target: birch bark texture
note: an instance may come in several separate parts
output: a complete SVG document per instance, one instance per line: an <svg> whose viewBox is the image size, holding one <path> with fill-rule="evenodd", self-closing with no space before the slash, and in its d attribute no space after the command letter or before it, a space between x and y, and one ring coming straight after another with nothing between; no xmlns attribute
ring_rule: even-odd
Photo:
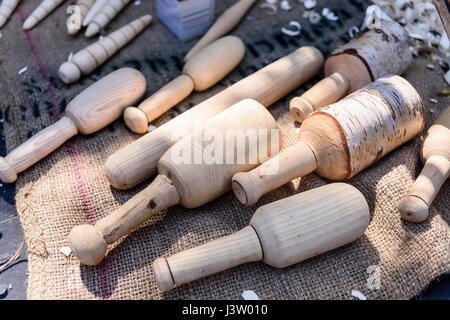
<svg viewBox="0 0 450 320"><path fill-rule="evenodd" d="M412 62L412 54L409 49L407 32L395 21L382 21L379 29L371 29L353 39L348 43L338 48L327 58L324 68L326 78L318 83L300 97L293 98L290 103L291 113L297 121L302 122L306 116L314 111L337 101L342 97L349 94L382 77L390 75L401 75L409 66Z"/></svg>
<svg viewBox="0 0 450 320"><path fill-rule="evenodd" d="M198 131L191 135L186 136L166 152L159 161L158 168L159 174L150 185L112 213L99 221L94 226L90 225L78 226L71 231L69 237L69 243L75 255L79 258L81 263L91 265L97 264L105 257L107 244L111 244L141 225L146 220L160 211L176 204L180 204L187 208L195 208L210 202L231 189L231 178L236 172L249 170L265 160L259 155L272 156L271 152L278 153L281 144L280 140L275 140L275 144L271 145L272 139L279 139L279 133L272 138L273 131L278 129L275 119L271 115L262 105L252 99L245 99L207 121L203 130ZM243 144L227 142L227 136L230 131L245 132ZM236 155L244 150L244 161L240 162L233 161L229 163L223 158L217 158L220 153L224 157L230 154ZM262 132L252 139L252 132ZM262 146L266 148L265 153L261 151Z"/></svg>
<svg viewBox="0 0 450 320"><path fill-rule="evenodd" d="M319 50L312 47L302 47L236 83L212 97L193 107L187 111L111 155L105 165L105 173L110 183L117 189L128 189L138 184L153 175L156 171L157 164L162 155L174 144L184 136L193 132L196 125L201 125L210 118L245 98L251 98L268 107L300 85L313 77L320 69L323 62L323 57ZM177 139L173 135L173 131L183 132Z"/></svg>
<svg viewBox="0 0 450 320"><path fill-rule="evenodd" d="M260 166L248 172L236 174L233 178L233 190L240 201L248 206L257 202L262 195L298 177L314 171L320 176L333 180L342 180L349 179L419 133L423 128L425 122L423 102L419 94L411 84L400 76L393 76L386 78L382 78L357 91L338 102L313 113L306 118L299 131L299 142L295 145ZM280 168L274 173L267 168Z"/></svg>
<svg viewBox="0 0 450 320"><path fill-rule="evenodd" d="M153 267L158 286L163 291L168 291L181 284L190 282L239 265L245 263L263 260L267 264L277 268L283 268L300 262L342 246L356 240L365 232L370 220L370 213L368 205L364 197L357 189L350 185L342 183L334 183L322 187L304 192L263 206L257 209L248 226L236 233L178 253L167 258L159 258L154 261Z"/></svg>

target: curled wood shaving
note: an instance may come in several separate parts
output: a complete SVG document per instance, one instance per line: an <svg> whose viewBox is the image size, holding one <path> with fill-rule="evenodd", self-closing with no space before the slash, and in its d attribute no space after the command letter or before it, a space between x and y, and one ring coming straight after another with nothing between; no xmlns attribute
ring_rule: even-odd
<svg viewBox="0 0 450 320"><path fill-rule="evenodd" d="M271 3L264 3L260 5L261 10L262 9L267 9L269 15L275 15L276 14L278 10L275 4Z"/></svg>
<svg viewBox="0 0 450 320"><path fill-rule="evenodd" d="M305 9L309 10L310 9L314 8L317 4L316 0L304 0L304 5Z"/></svg>
<svg viewBox="0 0 450 320"><path fill-rule="evenodd" d="M351 293L351 295L359 299L360 300L367 300L367 297L364 295L358 290L352 290Z"/></svg>
<svg viewBox="0 0 450 320"><path fill-rule="evenodd" d="M288 29L284 27L281 29L282 33L283 33L289 36L296 36L300 34L301 30L301 25L299 22L295 21L291 21L290 20L289 25L295 27L295 30Z"/></svg>
<svg viewBox="0 0 450 320"><path fill-rule="evenodd" d="M282 0L280 4L280 8L285 11L288 11L292 9L292 8L288 0Z"/></svg>
<svg viewBox="0 0 450 320"><path fill-rule="evenodd" d="M245 300L260 300L257 294L252 290L245 290L244 292L243 290L242 296L244 299Z"/></svg>

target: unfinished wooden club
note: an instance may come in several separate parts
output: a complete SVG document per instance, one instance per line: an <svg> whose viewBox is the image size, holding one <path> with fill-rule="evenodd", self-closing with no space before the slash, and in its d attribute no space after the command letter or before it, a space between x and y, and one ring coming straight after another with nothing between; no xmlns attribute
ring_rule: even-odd
<svg viewBox="0 0 450 320"><path fill-rule="evenodd" d="M129 68L122 68L111 73L95 83L76 96L68 105L64 116L54 124L44 129L11 152L5 157L0 157L0 179L7 184L16 181L18 173L28 168L46 156L60 146L79 131L83 134L90 134L103 128L118 118L122 113L124 108L130 104L135 102L144 94L146 87L145 77L137 70Z"/></svg>
<svg viewBox="0 0 450 320"><path fill-rule="evenodd" d="M282 268L292 265L350 243L362 236L369 223L370 215L368 205L364 197L357 189L350 185L342 183L334 183L315 189L311 190L265 205L257 209L251 221L249 226L233 234L176 254L167 258L159 258L154 261L153 267L158 287L163 291L167 291L178 285L196 280L231 268L249 262L263 261L269 265L278 268Z"/></svg>
<svg viewBox="0 0 450 320"><path fill-rule="evenodd" d="M111 184L117 189L128 189L147 179L155 173L158 161L169 148L182 137L174 137L172 133L177 130L183 130L186 135L190 134L196 125L201 124L210 118L243 99L250 98L255 100L267 107L312 77L319 71L323 61L323 57L319 50L312 47L303 47L278 60L222 91L140 138L112 155L105 164L105 172Z"/></svg>
<svg viewBox="0 0 450 320"><path fill-rule="evenodd" d="M197 54L201 50L217 39L225 35L235 27L243 17L256 1L257 0L238 0L236 3L224 12L207 32L196 44L188 53L184 58L185 63L186 62Z"/></svg>
<svg viewBox="0 0 450 320"><path fill-rule="evenodd" d="M398 75L387 78L382 78L370 84L340 101L316 112L307 117L300 128L299 135L299 142L289 148L260 166L251 171L243 173L237 173L233 178L233 189L238 199L246 205L254 205L262 195L281 186L295 178L303 176L314 171L320 176L333 180L341 180L348 179L378 160L389 152L411 139L421 131L424 125L424 107L420 96L411 84Z"/></svg>
<svg viewBox="0 0 450 320"><path fill-rule="evenodd" d="M419 176L413 185L409 193L399 204L399 211L404 219L411 222L423 222L429 217L429 209L434 199L442 186L449 176L450 172L450 107L447 107L441 114L436 121L430 128L422 146L422 159L425 165Z"/></svg>
<svg viewBox="0 0 450 320"><path fill-rule="evenodd" d="M69 62L64 62L60 67L58 71L58 77L64 82L68 84L76 82L83 76L88 75L132 40L149 25L152 19L151 15L146 15L126 25L100 40L80 51L75 54Z"/></svg>
<svg viewBox="0 0 450 320"><path fill-rule="evenodd" d="M236 172L249 170L271 155L271 152L278 153L280 145L276 122L267 110L255 100L245 99L207 121L203 130L199 130L195 134L185 137L166 152L160 160L158 166L159 174L150 185L112 213L99 221L94 225L84 225L75 227L69 234L69 243L74 253L83 264L92 265L98 264L106 254L107 244L111 244L129 233L155 214L168 207L180 204L187 208L196 208L209 202L231 189L231 178ZM244 134L242 136L232 135L242 143L229 143L234 139L226 140L231 131ZM234 161L239 153L243 154L242 161ZM246 130L253 130L253 135ZM232 161L227 161L231 156Z"/></svg>
<svg viewBox="0 0 450 320"><path fill-rule="evenodd" d="M327 58L324 68L326 78L322 80L301 96L292 99L290 103L291 114L297 121L302 122L306 116L314 111L337 101L343 96L355 91L375 80L385 76L403 73L412 62L412 55L409 49L407 32L397 23L392 21L381 21L381 27L377 29L371 29L338 49Z"/></svg>
<svg viewBox="0 0 450 320"><path fill-rule="evenodd" d="M214 42L200 51L186 63L183 69L183 74L170 82L150 97L141 103L138 108L132 107L127 108L124 113L124 119L126 124L129 129L137 133L142 134L147 133L148 123L152 121L190 95L193 90L198 91L202 91L208 89L219 81L235 68L242 60L245 54L245 46L241 39L233 36L227 36Z"/></svg>

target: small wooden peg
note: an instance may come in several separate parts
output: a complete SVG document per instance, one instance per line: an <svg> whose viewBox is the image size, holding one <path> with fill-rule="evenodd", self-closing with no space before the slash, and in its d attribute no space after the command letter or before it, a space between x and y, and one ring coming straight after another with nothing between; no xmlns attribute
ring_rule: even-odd
<svg viewBox="0 0 450 320"><path fill-rule="evenodd" d="M122 68L111 73L87 88L73 99L66 108L66 114L59 121L43 130L9 153L5 158L0 157L0 179L6 183L11 183L17 180L17 173L25 170L49 154L60 146L79 131L83 134L90 134L101 129L118 118L122 113L124 108L131 103L135 102L145 93L146 81L144 77L139 71L129 68Z"/></svg>
<svg viewBox="0 0 450 320"><path fill-rule="evenodd" d="M430 128L423 144L422 151L422 159L425 164L423 169L419 176L413 185L411 190L408 194L399 204L399 208L402 218L408 221L418 223L423 222L429 217L429 209L433 201L441 187L448 178L450 173L450 107L447 107L441 114L434 124Z"/></svg>
<svg viewBox="0 0 450 320"><path fill-rule="evenodd" d="M60 67L58 71L58 75L62 81L68 84L76 82L83 76L88 75L133 39L149 25L152 19L151 15L146 15L126 25L93 44L78 52L73 56L70 62L64 62Z"/></svg>
<svg viewBox="0 0 450 320"><path fill-rule="evenodd" d="M23 27L24 30L28 30L34 27L35 26L60 5L61 5L64 0L43 0L39 5L24 22Z"/></svg>

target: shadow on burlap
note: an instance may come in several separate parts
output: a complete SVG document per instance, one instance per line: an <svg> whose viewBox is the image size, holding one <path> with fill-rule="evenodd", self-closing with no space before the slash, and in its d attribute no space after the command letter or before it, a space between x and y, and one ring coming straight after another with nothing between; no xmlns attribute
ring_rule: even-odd
<svg viewBox="0 0 450 320"><path fill-rule="evenodd" d="M158 292L151 266L153 260L162 255L166 256L234 232L247 225L257 207L275 200L329 183L313 173L266 195L255 207L247 208L239 203L231 192L200 208L191 210L176 206L159 214L143 226L111 248L106 259L97 267L80 266L75 256L66 257L58 250L67 244L67 235L73 226L96 221L114 210L151 181L126 192L111 189L103 173L103 165L109 155L138 137L125 128L123 120L119 120L94 135L74 137L51 155L20 175L17 184L16 203L29 248L29 279L28 298L34 299L239 299L243 290L252 289L263 299L352 299L351 289L359 290L370 299L408 299L418 293L436 276L449 271L449 233L450 184L446 182L432 205L430 217L426 223L417 225L404 222L400 219L397 204L406 194L422 167L419 159L420 137L410 141L349 181L365 195L371 210L371 223L364 236L356 242L280 271L261 262L246 264L180 287L166 294ZM65 34L65 7L60 8L36 28L26 34L20 28L22 20L33 10L34 2L25 1L3 30L0 42L1 93L0 107L7 150L11 150L44 127L57 120L70 100L90 84L118 67L131 66L143 71L148 81L147 95L155 91L179 73L182 67L182 57L195 42L181 43L156 19L150 28L91 76L72 86L66 86L56 78L57 69L72 51L77 51L91 42L81 35L71 38ZM304 22L301 35L297 37L284 36L279 30L291 20L301 20L298 2L292 2L293 10L270 17L256 5L233 34L243 38L247 46L247 54L242 64L215 87L203 93L195 93L156 122L157 126L258 69L303 45L315 45L326 55L337 45L348 41L347 31L354 25L360 25L368 2L348 1L344 7L341 1L327 1L327 5L342 18L337 22L323 22L316 27ZM427 115L427 129L438 114L449 102L449 97L438 97L437 92L447 88L440 70L431 71L425 67L432 61L419 56L405 75L423 96ZM317 81L318 77L269 108L281 127L285 148L295 142L296 126L288 111L288 101ZM108 32L148 11L155 16L154 1L142 1L140 7L128 6L121 15L109 25ZM216 14L235 1L217 1ZM17 71L26 65L29 69L19 76ZM429 98L438 98L438 104L431 104ZM326 1L319 1L318 12Z"/></svg>

